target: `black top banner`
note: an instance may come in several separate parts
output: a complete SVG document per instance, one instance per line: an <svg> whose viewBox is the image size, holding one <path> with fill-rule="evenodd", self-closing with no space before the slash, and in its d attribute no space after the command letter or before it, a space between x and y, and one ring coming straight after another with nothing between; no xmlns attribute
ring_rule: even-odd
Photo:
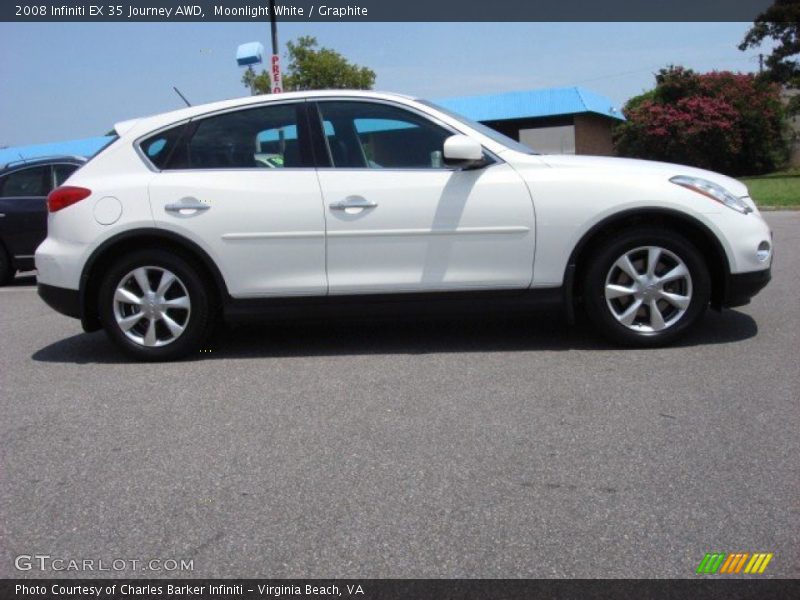
<svg viewBox="0 0 800 600"><path fill-rule="evenodd" d="M333 0L328 3L317 0L277 0L275 14L278 21L353 22L533 22L537 21L584 22L690 21L694 22L751 21L772 4L772 0L558 0L404 0ZM268 0L55 0L4 1L0 5L0 21L39 22L138 22L197 22L266 20L270 18Z"/></svg>

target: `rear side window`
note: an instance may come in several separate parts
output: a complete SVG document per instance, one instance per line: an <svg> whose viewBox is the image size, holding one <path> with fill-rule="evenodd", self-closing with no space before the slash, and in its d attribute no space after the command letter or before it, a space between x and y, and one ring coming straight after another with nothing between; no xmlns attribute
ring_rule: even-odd
<svg viewBox="0 0 800 600"><path fill-rule="evenodd" d="M78 165L64 164L58 164L53 166L54 180L56 187L61 186L64 182L74 171L78 169Z"/></svg>
<svg viewBox="0 0 800 600"><path fill-rule="evenodd" d="M39 197L46 196L49 190L50 167L48 166L23 169L12 172L0 181L0 197Z"/></svg>
<svg viewBox="0 0 800 600"><path fill-rule="evenodd" d="M304 112L300 104L285 104L239 110L197 120L188 125L183 135L171 139L166 131L150 138L141 144L142 150L155 165L163 169L272 169L304 167L313 167L313 162L305 138ZM162 167L156 161L163 154L168 154ZM170 150L171 143L175 148Z"/></svg>
<svg viewBox="0 0 800 600"><path fill-rule="evenodd" d="M167 130L162 131L147 139L140 144L140 148L149 161L157 168L162 170L167 168L168 162L182 138L187 125L184 124Z"/></svg>

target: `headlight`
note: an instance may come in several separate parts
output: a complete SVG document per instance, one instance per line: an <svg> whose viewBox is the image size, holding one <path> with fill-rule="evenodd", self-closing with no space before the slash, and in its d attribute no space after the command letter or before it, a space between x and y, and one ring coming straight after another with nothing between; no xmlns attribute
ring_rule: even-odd
<svg viewBox="0 0 800 600"><path fill-rule="evenodd" d="M703 195L743 214L752 213L752 209L741 199L735 196L723 187L710 181L704 179L688 176L680 175L671 178L670 182L681 186Z"/></svg>

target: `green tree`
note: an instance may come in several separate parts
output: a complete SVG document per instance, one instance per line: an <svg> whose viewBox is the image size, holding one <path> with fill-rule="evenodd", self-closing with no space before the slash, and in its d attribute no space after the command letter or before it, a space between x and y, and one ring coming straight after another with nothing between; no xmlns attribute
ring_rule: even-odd
<svg viewBox="0 0 800 600"><path fill-rule="evenodd" d="M790 88L800 89L800 64L797 59L800 55L800 0L776 0L765 12L757 16L753 25L739 45L740 51L759 47L767 39L777 42L765 61L766 70L763 75L767 80L782 84ZM800 112L800 97L794 97L790 106L792 112Z"/></svg>
<svg viewBox="0 0 800 600"><path fill-rule="evenodd" d="M290 91L326 89L372 89L376 76L371 69L351 63L339 53L329 48L319 47L316 38L309 36L300 36L296 42L287 42L287 63L283 78L283 90ZM256 94L270 94L270 77L268 72L264 70L259 74L249 68L242 77L242 83Z"/></svg>
<svg viewBox="0 0 800 600"><path fill-rule="evenodd" d="M271 94L271 82L269 74L266 70L262 70L261 73L257 73L249 66L242 76L242 82L244 86L251 90L251 94Z"/></svg>

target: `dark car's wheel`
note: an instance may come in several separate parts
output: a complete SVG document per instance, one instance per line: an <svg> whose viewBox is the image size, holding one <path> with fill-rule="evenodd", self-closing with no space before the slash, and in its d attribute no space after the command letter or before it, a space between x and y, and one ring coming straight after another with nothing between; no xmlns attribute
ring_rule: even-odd
<svg viewBox="0 0 800 600"><path fill-rule="evenodd" d="M710 279L708 269L702 255L689 240L672 231L647 228L638 228L613 237L601 244L594 254L585 275L583 292L587 314L599 331L612 340L625 345L642 347L663 345L672 342L685 332L704 312L710 300Z"/></svg>
<svg viewBox="0 0 800 600"><path fill-rule="evenodd" d="M7 285L13 278L15 271L11 263L10 258L1 244L0 245L0 286Z"/></svg>
<svg viewBox="0 0 800 600"><path fill-rule="evenodd" d="M197 351L210 329L212 315L210 295L195 266L181 256L158 250L143 250L120 259L107 272L100 286L99 299L99 313L104 329L112 340L130 355L143 360L173 360Z"/></svg>

